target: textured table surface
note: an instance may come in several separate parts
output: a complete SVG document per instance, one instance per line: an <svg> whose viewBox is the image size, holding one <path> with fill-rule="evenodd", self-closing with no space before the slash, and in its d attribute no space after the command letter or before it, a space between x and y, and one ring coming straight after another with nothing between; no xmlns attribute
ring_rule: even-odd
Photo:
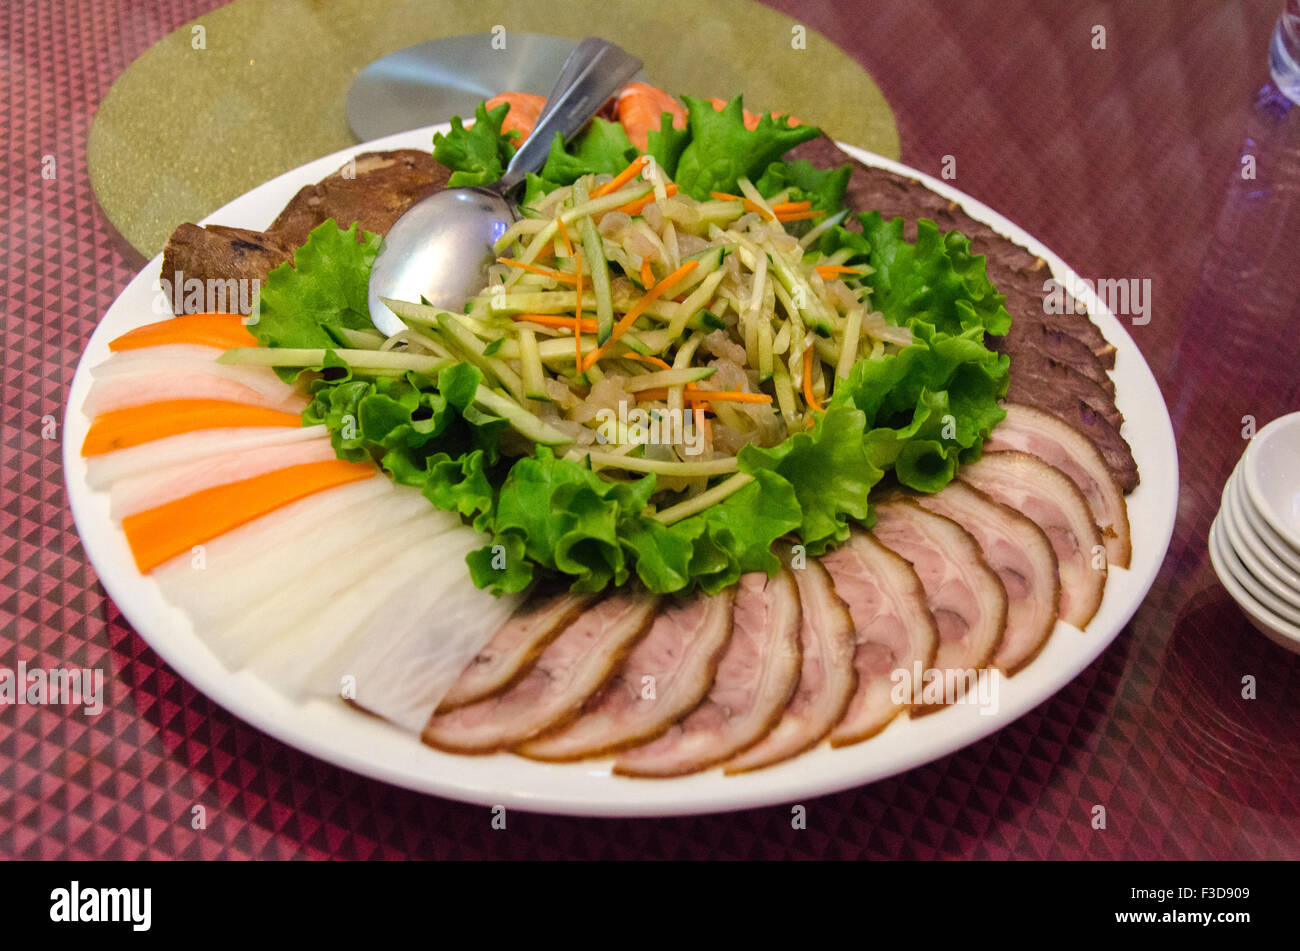
<svg viewBox="0 0 1300 951"><path fill-rule="evenodd" d="M1152 320L1130 331L1160 380L1180 440L1182 495L1171 552L1145 604L1111 648L1066 689L1005 730L956 754L892 779L808 803L808 829L792 830L786 807L672 820L600 821L513 814L506 831L492 831L487 810L414 794L356 776L284 746L226 713L175 675L127 625L88 567L65 502L57 425L80 351L103 312L144 261L115 234L95 203L85 167L88 130L98 102L131 61L173 29L214 6L211 0L15 2L0 8L0 147L5 153L0 199L4 414L0 418L0 665L101 667L106 672L105 710L95 718L57 706L0 706L0 857L57 858L512 858L1300 858L1300 660L1256 634L1213 578L1204 542L1224 479L1242 450L1241 417L1265 421L1300 405L1294 310L1281 337L1217 333L1216 298L1199 285L1212 233L1243 142L1247 108L1265 79L1264 50L1279 3L1060 3L923 0L775 4L854 56L879 83L897 118L904 162L933 173L954 156L958 186L1030 230L1087 277L1151 279ZM1242 699L1242 677L1257 679L1257 698ZM1093 806L1107 809L1106 829L1092 828ZM1092 48L1096 25L1106 27L1106 49ZM203 806L207 828L192 829L194 807ZM41 176L52 154L58 174Z"/></svg>

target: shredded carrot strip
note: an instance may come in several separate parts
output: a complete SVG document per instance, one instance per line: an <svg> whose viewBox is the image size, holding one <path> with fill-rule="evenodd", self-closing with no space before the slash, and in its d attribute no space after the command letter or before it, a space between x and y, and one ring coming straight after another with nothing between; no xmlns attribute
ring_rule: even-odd
<svg viewBox="0 0 1300 951"><path fill-rule="evenodd" d="M573 332L576 356L575 373L582 372L583 364L583 357L581 337L581 331L583 324L581 316L582 310L582 301L583 281L581 280L583 260L580 252L575 252L575 275L579 278L576 282L576 298L573 325ZM598 331L598 322L593 320L593 325L592 333Z"/></svg>
<svg viewBox="0 0 1300 951"><path fill-rule="evenodd" d="M179 434L204 429L257 426L298 428L302 423L299 415L231 401L194 399L183 399L158 402L107 412L95 417L83 442L82 456L93 456Z"/></svg>
<svg viewBox="0 0 1300 951"><path fill-rule="evenodd" d="M812 386L813 346L808 346L805 350L803 356L803 393L808 404L815 411L823 411L823 407L815 397Z"/></svg>
<svg viewBox="0 0 1300 951"><path fill-rule="evenodd" d="M817 273L824 279L831 280L842 274L849 274L860 275L860 271L858 268L841 265L820 265L816 267Z"/></svg>
<svg viewBox="0 0 1300 951"><path fill-rule="evenodd" d="M640 276L643 287L648 289L654 282L653 274L651 266L648 260L643 260L640 271Z"/></svg>
<svg viewBox="0 0 1300 951"><path fill-rule="evenodd" d="M241 314L213 314L203 313L178 316L134 329L109 342L110 351L121 351L170 344L187 344L208 346L223 349L256 346L258 341L247 328Z"/></svg>
<svg viewBox="0 0 1300 951"><path fill-rule="evenodd" d="M699 265L699 260L686 261L682 266L648 289L645 295L633 305L615 325L609 338L605 343L597 347L587 355L582 366L584 372L599 359L604 349L618 340L648 307L662 296Z"/></svg>
<svg viewBox="0 0 1300 951"><path fill-rule="evenodd" d="M632 217L641 214L648 205L656 200L656 196L652 193L641 198L618 207L614 211L625 213ZM678 186L674 183L669 183L665 187L667 197L671 197L677 194Z"/></svg>
<svg viewBox="0 0 1300 951"><path fill-rule="evenodd" d="M573 247L566 227L562 218L557 218L558 230L566 251L566 256L572 258L574 255Z"/></svg>
<svg viewBox="0 0 1300 951"><path fill-rule="evenodd" d="M710 196L716 200L723 201L736 201L747 202L748 200L742 196L716 191L710 191Z"/></svg>
<svg viewBox="0 0 1300 951"><path fill-rule="evenodd" d="M629 352L622 355L623 358L636 361L647 363L658 366L664 369L672 369L672 366L661 358L649 355L644 355L633 352Z"/></svg>
<svg viewBox="0 0 1300 951"><path fill-rule="evenodd" d="M638 174L648 163L647 157L643 155L634 160L631 164L611 180L603 185L598 186L590 192L589 197L594 199L615 192Z"/></svg>
<svg viewBox="0 0 1300 951"><path fill-rule="evenodd" d="M769 205L775 213L787 212L806 211L811 209L813 203L809 200L791 201Z"/></svg>
<svg viewBox="0 0 1300 951"><path fill-rule="evenodd" d="M574 275L549 268L522 262L508 258L498 258L498 262L529 271L565 283L575 284L577 280Z"/></svg>
<svg viewBox="0 0 1300 951"><path fill-rule="evenodd" d="M777 220L783 223L811 219L825 216L825 212L821 210L811 211L787 213L778 213Z"/></svg>
<svg viewBox="0 0 1300 951"><path fill-rule="evenodd" d="M561 329L572 330L575 325L575 318L560 315L544 314L521 313L513 315L512 319L516 321L524 321ZM578 325L581 332L594 333L597 329L597 321L590 319L578 319Z"/></svg>
<svg viewBox="0 0 1300 951"><path fill-rule="evenodd" d="M375 476L377 470L372 463L354 463L338 459L291 466L232 483L215 486L123 518L122 526L139 570L145 574L176 556L190 552L192 548L289 503L320 491Z"/></svg>

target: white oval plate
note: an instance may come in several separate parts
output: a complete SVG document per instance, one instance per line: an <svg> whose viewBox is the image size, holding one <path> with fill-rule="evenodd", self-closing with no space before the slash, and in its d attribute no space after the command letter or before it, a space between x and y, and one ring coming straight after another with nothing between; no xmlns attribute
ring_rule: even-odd
<svg viewBox="0 0 1300 951"><path fill-rule="evenodd" d="M291 702L251 674L224 669L181 612L164 601L154 581L137 573L121 530L109 517L107 494L90 491L79 449L90 422L81 410L90 384L88 369L108 357L107 342L132 328L163 318L150 309L162 256L157 257L127 286L91 336L71 387L65 423L64 464L71 507L88 555L106 590L142 637L182 676L226 709L284 742L344 768L405 787L463 801L551 813L596 816L659 816L735 810L807 799L876 781L947 755L1008 725L1067 685L1110 644L1137 609L1151 585L1170 543L1178 496L1178 465L1172 425L1158 385L1125 328L1090 291L1083 300L1118 353L1114 372L1118 402L1142 481L1128 500L1134 547L1131 568L1111 569L1102 606L1085 633L1062 624L1033 664L1010 679L1002 678L996 713L959 705L917 720L901 719L866 743L834 750L825 745L778 766L729 778L716 771L670 780L638 780L610 775L608 761L547 765L506 754L478 757L451 755L423 746L418 738L336 702ZM394 135L328 155L269 181L221 208L204 221L255 229L265 229L300 186L316 182L362 151L430 147L432 132L448 128L444 125ZM1047 261L1055 278L1070 287L1075 276L1055 254L1014 224L956 189L900 164L849 146L845 148L864 162L916 178Z"/></svg>

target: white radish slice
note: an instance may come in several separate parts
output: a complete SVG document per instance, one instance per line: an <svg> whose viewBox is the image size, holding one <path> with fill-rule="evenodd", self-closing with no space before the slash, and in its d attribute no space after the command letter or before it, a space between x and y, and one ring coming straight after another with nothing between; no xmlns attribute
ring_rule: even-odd
<svg viewBox="0 0 1300 951"><path fill-rule="evenodd" d="M474 586L464 556L488 543L487 537L466 527L443 535L419 552L421 559L416 580L398 595L380 600L380 608L348 648L317 669L321 681L337 693L343 673L354 678L357 705L419 735L462 670L502 625L521 600L517 595L497 597Z"/></svg>
<svg viewBox="0 0 1300 951"><path fill-rule="evenodd" d="M270 398L283 398L286 394L301 393L296 387L281 380L270 367L222 364L217 362L220 351L201 345L170 344L115 353L90 371L95 384L92 393L100 384L121 379L140 379L157 374L205 374L240 383Z"/></svg>
<svg viewBox="0 0 1300 951"><path fill-rule="evenodd" d="M91 417L118 410L172 400L215 400L239 403L292 413L300 413L310 402L307 397L282 383L272 375L272 380L279 389L270 391L265 387L252 387L243 382L205 371L172 371L123 375L95 382L83 405L83 411Z"/></svg>
<svg viewBox="0 0 1300 951"><path fill-rule="evenodd" d="M116 520L213 487L258 476L274 470L296 465L327 461L337 458L329 439L321 439L245 449L207 459L200 459L150 472L140 473L118 481L110 487L110 514Z"/></svg>
<svg viewBox="0 0 1300 951"><path fill-rule="evenodd" d="M251 607L202 628L211 631L209 645L223 662L233 669L241 668L266 646L287 637L312 636L314 632L309 623L319 611L340 608L341 598L362 595L363 602L373 608L376 598L375 587L383 584L395 559L412 546L427 545L439 534L461 524L457 515L429 510L425 515L401 525L373 544L340 549L312 570L302 573L292 563L279 571L280 587L272 596ZM318 646L298 655L298 663L305 667L314 663L321 653Z"/></svg>
<svg viewBox="0 0 1300 951"><path fill-rule="evenodd" d="M168 598L188 612L198 631L221 628L227 618L243 614L315 572L317 566L368 544L394 527L430 511L430 505L416 489L395 486L383 475L351 485L339 487L296 502L208 542L203 553L202 570L193 568L194 558L182 555L153 572Z"/></svg>
<svg viewBox="0 0 1300 951"><path fill-rule="evenodd" d="M87 459L87 481L91 488L101 490L117 480L139 473L248 448L314 440L329 436L324 424L307 427L266 427L262 426L213 428L178 434Z"/></svg>
<svg viewBox="0 0 1300 951"><path fill-rule="evenodd" d="M359 687L365 685L368 698L375 697L379 673L374 667L384 646L395 636L394 626L410 620L417 609L424 623L439 623L441 608L412 597L431 580L433 588L441 587L436 575L445 560L454 579L469 584L468 573L455 570L469 550L486 544L484 539L458 525L448 532L443 514L432 509L376 545L365 566L344 558L336 572L327 563L321 570L333 588L304 603L308 610L271 636L263 637L246 664L249 670L291 697L339 695L342 674L353 674ZM370 666L361 674L346 665L341 669L337 658L355 656L355 646L364 643L370 648ZM401 671L386 671L387 680L401 677ZM411 727L418 733L428 718Z"/></svg>

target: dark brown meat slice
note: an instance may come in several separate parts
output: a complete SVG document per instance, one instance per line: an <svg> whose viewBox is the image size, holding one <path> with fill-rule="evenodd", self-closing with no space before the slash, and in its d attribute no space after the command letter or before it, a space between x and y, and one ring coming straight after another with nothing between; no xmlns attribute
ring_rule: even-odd
<svg viewBox="0 0 1300 951"><path fill-rule="evenodd" d="M357 221L362 229L383 234L412 203L446 186L450 171L421 150L361 153L352 165L345 166L317 184L304 187L294 196L266 233L217 225L181 224L172 234L165 249L161 277L169 281L210 280L264 281L271 270L288 260L315 227L331 217L345 228ZM250 307L237 304L227 309L247 313ZM241 299L251 304L252 292L245 292ZM181 310L193 313L196 308L185 304Z"/></svg>
<svg viewBox="0 0 1300 951"><path fill-rule="evenodd" d="M1085 345L1076 338L1046 325L1040 312L1021 308L1012 313L1011 329L1005 337L988 337L989 349L1010 354L1013 359L1023 352L1033 352L1055 361L1065 364L1103 388L1108 388L1108 374L1100 359Z"/></svg>
<svg viewBox="0 0 1300 951"><path fill-rule="evenodd" d="M178 313L203 313L217 306L204 295L187 303L184 293L187 281L196 280L206 289L209 281L223 282L234 281L239 282L264 281L268 273L288 259L293 249L274 236L250 230L213 225L204 228L187 222L175 229L165 248L160 276L174 291L169 295L174 311L179 303ZM233 294L226 290L227 312L249 313L254 296L251 283L241 289L235 284Z"/></svg>
<svg viewBox="0 0 1300 951"><path fill-rule="evenodd" d="M531 758L552 761L571 761L615 752L656 738L698 705L707 693L732 630L735 585L715 595L699 594L686 598L672 598L664 603L647 633L630 652L620 670L601 691L588 701L575 721L517 746L514 751Z"/></svg>
<svg viewBox="0 0 1300 951"><path fill-rule="evenodd" d="M771 578L760 572L743 575L737 586L732 635L705 700L658 739L621 754L612 771L621 775L662 778L687 774L712 767L759 741L779 721L801 678L800 603L792 572L784 570Z"/></svg>
<svg viewBox="0 0 1300 951"><path fill-rule="evenodd" d="M1029 351L1015 355L1012 359L1009 381L1010 390L1033 393L1040 383L1064 397L1076 398L1118 430L1123 426L1123 416L1115 405L1112 397L1102 388L1067 365L1049 359L1038 353ZM1008 398L1015 402L1016 396L1009 393Z"/></svg>
<svg viewBox="0 0 1300 951"><path fill-rule="evenodd" d="M548 644L575 620L595 599L597 595L564 592L548 596L531 595L498 631L477 655L444 697L438 709L440 713L473 703L505 690L528 669Z"/></svg>
<svg viewBox="0 0 1300 951"><path fill-rule="evenodd" d="M332 217L344 229L356 222L365 230L384 235L399 216L418 200L445 187L451 171L434 160L429 152L411 149L365 153L356 157L355 166L345 166L317 184L303 187L286 206L267 231L291 247L299 247L315 227Z"/></svg>
<svg viewBox="0 0 1300 951"><path fill-rule="evenodd" d="M524 675L510 689L473 704L431 718L422 735L423 741L438 748L467 753L485 753L511 747L575 717L585 702L601 688L617 670L630 649L648 630L658 605L658 597L641 592L626 590L612 593L578 616L542 653Z"/></svg>
<svg viewBox="0 0 1300 951"><path fill-rule="evenodd" d="M856 684L856 671L853 664L855 637L853 622L847 607L835 592L828 573L816 559L810 559L803 568L794 571L799 591L801 622L802 667L798 686L779 722L763 739L728 762L724 770L730 774L762 768L790 758L814 746L825 737L842 717L852 698Z"/></svg>

